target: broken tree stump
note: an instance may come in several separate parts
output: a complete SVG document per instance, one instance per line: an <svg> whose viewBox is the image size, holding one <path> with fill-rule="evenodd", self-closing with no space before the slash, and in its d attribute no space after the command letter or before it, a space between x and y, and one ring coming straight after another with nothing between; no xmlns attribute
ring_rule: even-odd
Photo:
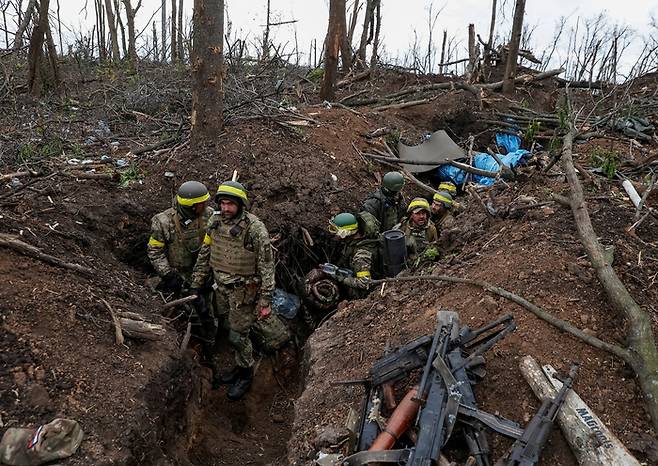
<svg viewBox="0 0 658 466"><path fill-rule="evenodd" d="M639 462L634 458L626 448L591 410L574 390L570 390L566 395L565 402L558 413L557 419L564 436L571 448L579 464L585 466L640 466ZM525 356L519 364L521 372L537 397L541 400L554 397L563 384L555 378L555 370L550 366L544 366L544 371L531 356Z"/></svg>

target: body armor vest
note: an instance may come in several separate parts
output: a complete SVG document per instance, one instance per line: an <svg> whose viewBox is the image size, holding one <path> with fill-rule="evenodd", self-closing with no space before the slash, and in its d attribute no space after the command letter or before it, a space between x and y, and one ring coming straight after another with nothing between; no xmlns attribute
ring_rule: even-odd
<svg viewBox="0 0 658 466"><path fill-rule="evenodd" d="M212 239L210 262L211 267L214 271L218 271L234 275L245 276L256 275L257 256L255 252L247 249L247 241L249 228L254 219L249 213L245 213L242 218L236 224L225 224L221 220L211 227L210 235Z"/></svg>
<svg viewBox="0 0 658 466"><path fill-rule="evenodd" d="M173 227L170 232L169 244L167 248L167 259L171 267L177 270L186 277L190 275L195 264L205 233L205 226L209 217L209 213L205 212L186 227L182 226L178 215L175 211L171 216L171 223Z"/></svg>

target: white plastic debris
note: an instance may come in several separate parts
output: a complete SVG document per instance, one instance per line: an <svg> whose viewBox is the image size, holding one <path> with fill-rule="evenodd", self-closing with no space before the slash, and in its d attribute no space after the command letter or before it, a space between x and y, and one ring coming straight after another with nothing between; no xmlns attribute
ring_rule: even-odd
<svg viewBox="0 0 658 466"><path fill-rule="evenodd" d="M641 198L631 182L628 180L624 180L622 184L622 185L636 208L638 207L641 201Z"/></svg>

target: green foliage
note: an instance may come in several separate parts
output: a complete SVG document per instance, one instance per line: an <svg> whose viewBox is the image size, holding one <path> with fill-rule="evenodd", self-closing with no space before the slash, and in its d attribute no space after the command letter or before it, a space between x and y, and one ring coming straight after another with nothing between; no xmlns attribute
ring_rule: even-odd
<svg viewBox="0 0 658 466"><path fill-rule="evenodd" d="M392 129L385 137L385 141L390 148L394 151L397 151L399 140L400 142L401 135L400 131L397 129Z"/></svg>
<svg viewBox="0 0 658 466"><path fill-rule="evenodd" d="M66 147L64 143L60 138L55 138L39 142L39 143L28 142L20 145L17 154L19 161L23 164L33 163L56 156L61 155Z"/></svg>
<svg viewBox="0 0 658 466"><path fill-rule="evenodd" d="M440 255L439 250L435 247L429 247L424 251L423 255L424 259L431 261L434 261L438 259Z"/></svg>
<svg viewBox="0 0 658 466"><path fill-rule="evenodd" d="M598 147L596 147L591 154L591 162L593 166L601 168L608 179L613 179L615 175L618 164L620 160L620 156L619 153L613 150L608 150Z"/></svg>
<svg viewBox="0 0 658 466"><path fill-rule="evenodd" d="M142 174L139 169L135 163L131 163L127 169L121 173L119 184L120 188L127 188L131 183L140 181Z"/></svg>
<svg viewBox="0 0 658 466"><path fill-rule="evenodd" d="M322 68L316 68L314 69L309 71L307 75L307 78L311 81L316 83L320 82L323 78L324 74L324 69Z"/></svg>
<svg viewBox="0 0 658 466"><path fill-rule="evenodd" d="M565 107L561 106L558 111L559 128L566 131L568 128L568 113Z"/></svg>
<svg viewBox="0 0 658 466"><path fill-rule="evenodd" d="M562 148L562 139L554 135L550 140L549 145L549 152L553 154L561 150Z"/></svg>
<svg viewBox="0 0 658 466"><path fill-rule="evenodd" d="M538 121L534 121L530 123L529 123L527 127L524 135L524 139L526 143L530 144L534 141L536 136L539 131L541 123Z"/></svg>

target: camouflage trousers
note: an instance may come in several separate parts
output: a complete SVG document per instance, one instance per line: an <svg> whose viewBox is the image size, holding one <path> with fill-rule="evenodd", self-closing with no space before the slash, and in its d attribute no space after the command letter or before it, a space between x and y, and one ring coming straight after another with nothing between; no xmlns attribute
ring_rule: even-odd
<svg viewBox="0 0 658 466"><path fill-rule="evenodd" d="M265 351L274 352L291 338L288 330L279 317L273 314L262 320L258 320L258 286L241 286L233 287L219 284L215 291L216 307L220 319L228 323L229 341L235 352L235 362L238 367L250 367L254 366L253 348L250 334L254 336L257 344Z"/></svg>

